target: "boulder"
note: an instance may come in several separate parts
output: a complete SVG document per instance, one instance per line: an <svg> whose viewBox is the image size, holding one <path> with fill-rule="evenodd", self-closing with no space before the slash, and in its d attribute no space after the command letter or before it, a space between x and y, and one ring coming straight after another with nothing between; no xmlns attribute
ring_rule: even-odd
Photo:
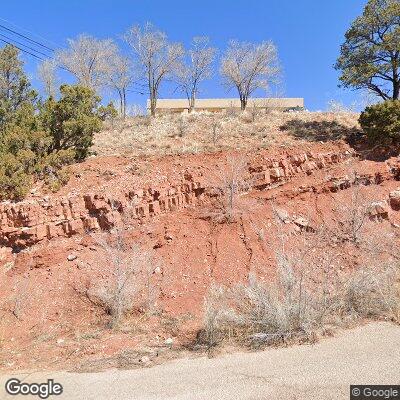
<svg viewBox="0 0 400 400"><path fill-rule="evenodd" d="M389 203L392 209L396 210L396 211L400 210L400 188L397 189L397 190L390 192L389 197Z"/></svg>
<svg viewBox="0 0 400 400"><path fill-rule="evenodd" d="M374 218L383 219L388 219L389 209L388 205L386 201L380 201L376 202L372 202L368 208L368 212L370 216L370 217Z"/></svg>

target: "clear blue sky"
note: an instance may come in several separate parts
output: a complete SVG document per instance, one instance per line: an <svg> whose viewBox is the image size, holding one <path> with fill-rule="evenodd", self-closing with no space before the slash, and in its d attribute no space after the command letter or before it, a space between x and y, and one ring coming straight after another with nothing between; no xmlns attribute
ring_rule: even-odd
<svg viewBox="0 0 400 400"><path fill-rule="evenodd" d="M223 51L230 39L256 42L270 39L277 45L281 62L284 68L285 97L304 97L308 110L326 109L328 99L342 100L346 105L359 98L356 92L340 90L338 86L337 72L332 67L337 57L345 32L354 18L362 12L367 0L336 0L332 1L310 0L295 1L269 0L200 0L196 1L184 0L160 0L148 1L126 0L33 0L5 1L1 3L0 18L11 22L50 41L54 45L65 46L67 38L72 38L81 33L87 33L100 38L113 38L117 40L131 25L148 21L152 22L167 34L172 41L181 41L187 46L193 36L204 35L209 36L214 46ZM220 82L220 78L217 73L213 80L204 84L200 97L236 97L236 92L226 93ZM27 70L33 78L36 68L36 61L26 55ZM145 103L145 96L132 94L129 99L129 103ZM167 87L162 92L162 97L175 97Z"/></svg>

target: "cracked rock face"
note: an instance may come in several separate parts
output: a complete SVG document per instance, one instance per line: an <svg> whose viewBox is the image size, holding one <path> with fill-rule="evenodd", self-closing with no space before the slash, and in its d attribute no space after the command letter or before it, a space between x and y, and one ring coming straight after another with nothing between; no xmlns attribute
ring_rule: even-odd
<svg viewBox="0 0 400 400"><path fill-rule="evenodd" d="M24 202L0 204L0 270L4 272L0 285L0 299L2 304L10 309L3 324L8 351L6 359L18 363L23 358L15 356L26 349L27 340L32 340L27 359L35 361L41 357L51 361L68 351L76 351L76 342L71 340L71 327L78 332L109 324L109 316L81 292L93 295L93 282L104 282L116 272L101 241L114 238L113 233L122 232L128 248L139 249L155 257L146 270L154 291L151 296L157 304L160 320L142 318L141 312L127 316L128 325L143 323L143 330L136 335L117 330L111 341L107 332L107 350L118 355L120 350L155 343L158 351L178 348L198 328L197 321L203 321L204 298L215 283L229 287L248 281L254 274L266 283L275 278L277 264L284 251L289 261L305 257L304 266L318 285L324 281L326 272L335 275L375 261L377 253L382 251L381 263L397 252L400 236L400 213L396 210L399 188L399 160L392 159L388 162L357 160L344 144L311 144L307 146L261 150L244 155L243 190L238 194L237 218L232 222L217 222L203 216L220 204L225 189L215 178L225 172L229 156L226 152L168 157L154 160L146 160L147 175L137 175L127 170L128 161L119 159L111 174L104 175L100 169L112 169L113 160L92 158L79 165L79 178L74 178L56 194L45 197L39 190ZM71 364L80 363L82 358L104 354L104 335L91 342L89 355L86 346L71 359ZM58 338L69 338L61 345L53 346L35 339L54 323L54 345ZM136 364L153 363L154 356L148 352L133 355ZM355 214L356 223L361 221L362 229L354 233L349 222ZM22 296L21 309L15 309L16 300ZM308 267L322 264L323 270ZM93 185L93 175L99 179ZM366 245L373 251L365 252ZM263 341L263 336L253 338Z"/></svg>
<svg viewBox="0 0 400 400"><path fill-rule="evenodd" d="M17 203L3 202L0 206L0 245L20 250L37 243L59 237L68 237L93 231L106 231L123 223L123 215L128 214L131 219L139 222L144 219L152 218L158 215L173 212L186 207L193 207L200 201L206 201L211 197L219 196L220 193L212 182L212 177L217 171L211 169L207 174L201 173L195 168L182 169L181 178L167 179L165 184L156 186L149 184L142 187L132 187L114 192L112 187L105 193L84 193L77 195L58 196L31 199ZM250 189L267 190L275 185L281 185L298 177L312 175L314 171L323 170L335 164L343 163L354 157L354 153L345 148L323 153L306 152L298 150L298 154L283 155L279 158L269 158L265 152L255 153L247 165L246 184ZM333 192L347 188L355 183L347 176L337 178L331 177L322 190ZM400 190L390 193L390 204L392 208L400 208ZM376 176L357 177L368 182L376 181ZM313 191L315 188L305 185L303 192ZM386 213L375 207L375 214ZM298 221L298 226L306 227L305 223Z"/></svg>

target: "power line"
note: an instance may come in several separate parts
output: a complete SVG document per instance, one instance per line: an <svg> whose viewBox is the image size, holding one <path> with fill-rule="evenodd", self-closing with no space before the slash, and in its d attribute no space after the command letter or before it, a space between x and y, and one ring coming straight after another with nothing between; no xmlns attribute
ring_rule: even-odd
<svg viewBox="0 0 400 400"><path fill-rule="evenodd" d="M1 33L0 32L0 36L21 46L23 46L28 49L32 51L45 57L49 57L49 55L44 53L25 44L7 36Z"/></svg>
<svg viewBox="0 0 400 400"><path fill-rule="evenodd" d="M0 41L4 42L20 50L21 51L26 53L42 61L46 61L44 59L32 53L17 46L16 45L5 40L0 38Z"/></svg>
<svg viewBox="0 0 400 400"><path fill-rule="evenodd" d="M132 89L126 89L127 92L135 93L137 94L144 95L147 93L142 92Z"/></svg>
<svg viewBox="0 0 400 400"><path fill-rule="evenodd" d="M0 42L1 41L14 47L21 51L34 57L42 61L45 61L41 56L44 56L47 59L54 59L53 57L40 51L21 42L13 38L11 38L1 33L0 34L4 39L0 38ZM37 45L52 52L55 52L55 50L31 38L5 26L2 24L0 24L0 29L4 29ZM148 85L140 83L137 81L131 84L139 87L137 90L133 89L127 89L128 92L144 95L143 89ZM12 25L22 30L38 37L48 42L50 42L46 39L14 24L0 17L0 20ZM57 64L57 67L71 73L71 71L67 68ZM25 47L26 49L23 48L21 47ZM40 57L37 54L41 55ZM142 89L138 89L141 87ZM30 51L26 50L29 49ZM56 44L52 42L51 43Z"/></svg>
<svg viewBox="0 0 400 400"><path fill-rule="evenodd" d="M1 38L0 37L0 41L1 41L14 47L21 51L30 55L42 61L46 61L46 59L54 60L54 58L47 55L38 51L33 49L36 52L37 52L45 56L47 58L45 59L33 53L18 46L13 43L8 41ZM56 68L57 67L71 73L72 72L68 69L58 64L56 64ZM22 46L24 46L32 50L32 48L29 47L25 45ZM0 35L4 37L4 35L0 34Z"/></svg>
<svg viewBox="0 0 400 400"><path fill-rule="evenodd" d="M50 43L56 47L61 47L56 43L39 35L20 26L19 26L12 22L3 18L0 18L0 21L2 21L9 25L13 26L13 27L23 31L32 35L43 40L44 41L48 43Z"/></svg>
<svg viewBox="0 0 400 400"><path fill-rule="evenodd" d="M19 33L1 24L0 23L0 28L2 28L27 40L35 44L53 52L55 51L55 50L41 43L30 38L29 37Z"/></svg>
<svg viewBox="0 0 400 400"><path fill-rule="evenodd" d="M13 38L11 38L1 33L0 34L4 39L8 39L6 40L0 38L1 41L13 46L21 51L30 55L42 61L46 61L42 57L43 55L46 59L50 59L54 60L54 57L44 53L25 44ZM0 28L3 28L24 38L33 43L37 44L42 47L51 51L54 52L54 50L32 39L13 30L8 28L1 24L0 23ZM60 65L56 64L57 67L66 71L71 72L66 68ZM23 46L31 51L29 51L19 46ZM2 20L7 22L9 21L0 18ZM37 55L40 54L42 56ZM17 43L18 45L14 44Z"/></svg>

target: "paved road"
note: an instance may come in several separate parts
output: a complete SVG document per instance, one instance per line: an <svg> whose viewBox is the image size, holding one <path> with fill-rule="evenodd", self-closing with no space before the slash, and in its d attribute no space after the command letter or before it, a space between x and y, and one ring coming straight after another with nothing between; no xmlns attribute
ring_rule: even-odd
<svg viewBox="0 0 400 400"><path fill-rule="evenodd" d="M159 400L163 399L186 400L260 400L349 399L349 384L400 384L400 327L386 323L375 323L341 333L335 337L326 339L315 345L275 349L254 353L239 353L213 358L181 359L151 368L126 371L114 370L99 373L83 374L73 374L62 372L31 375L26 382L44 381L51 377L64 386L64 393L58 398L72 400ZM24 396L5 396L4 383L7 377L1 375L0 380L0 399L31 398Z"/></svg>

